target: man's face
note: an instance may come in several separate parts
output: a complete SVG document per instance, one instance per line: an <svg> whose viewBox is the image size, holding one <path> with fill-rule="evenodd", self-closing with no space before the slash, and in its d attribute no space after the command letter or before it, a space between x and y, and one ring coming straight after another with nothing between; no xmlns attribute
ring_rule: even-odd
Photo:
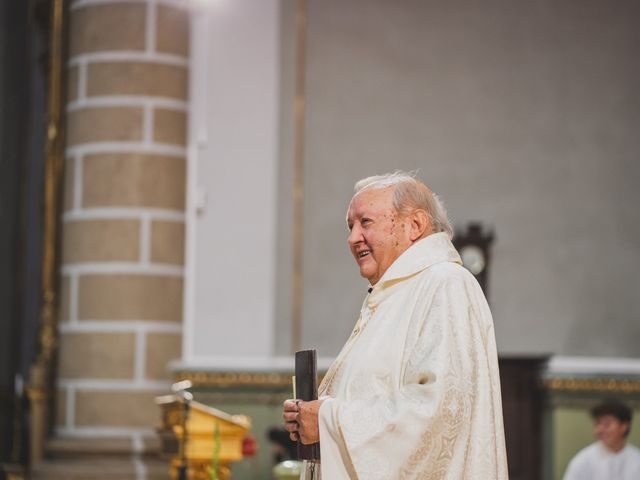
<svg viewBox="0 0 640 480"><path fill-rule="evenodd" d="M347 215L347 221L350 231L348 242L351 252L359 266L361 275L369 280L371 285L376 284L389 267L412 243L410 236L410 221L407 216L399 215L395 210L392 204L394 186L385 188L364 190L352 199Z"/></svg>
<svg viewBox="0 0 640 480"><path fill-rule="evenodd" d="M597 437L605 446L611 450L617 451L624 446L626 433L629 428L629 422L621 422L619 419L612 415L604 415L597 418L595 422L595 433Z"/></svg>

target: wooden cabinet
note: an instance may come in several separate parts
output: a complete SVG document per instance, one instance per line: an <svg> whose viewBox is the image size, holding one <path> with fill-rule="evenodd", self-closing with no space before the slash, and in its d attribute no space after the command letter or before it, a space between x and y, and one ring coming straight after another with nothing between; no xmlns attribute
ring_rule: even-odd
<svg viewBox="0 0 640 480"><path fill-rule="evenodd" d="M540 381L540 373L547 361L547 357L511 358L499 358L504 421L510 480L537 480L541 478L542 468L542 428L543 406L543 392Z"/></svg>

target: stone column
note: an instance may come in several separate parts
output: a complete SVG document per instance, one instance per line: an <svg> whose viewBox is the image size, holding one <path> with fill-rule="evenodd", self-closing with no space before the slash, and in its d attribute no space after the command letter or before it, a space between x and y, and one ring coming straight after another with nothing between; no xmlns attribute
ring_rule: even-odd
<svg viewBox="0 0 640 480"><path fill-rule="evenodd" d="M158 423L158 413L153 396L167 392L169 384L168 361L180 357L183 277L186 133L189 33L189 18L186 0L77 0L70 5L65 203L63 217L62 288L56 432L70 435L123 438L137 448L154 435L152 428Z"/></svg>

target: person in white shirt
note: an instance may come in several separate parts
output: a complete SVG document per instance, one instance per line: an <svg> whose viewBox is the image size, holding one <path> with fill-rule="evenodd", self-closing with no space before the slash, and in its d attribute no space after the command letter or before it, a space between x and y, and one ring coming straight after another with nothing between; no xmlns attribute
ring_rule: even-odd
<svg viewBox="0 0 640 480"><path fill-rule="evenodd" d="M571 461L562 480L640 480L640 450L626 441L630 430L632 415L631 410L625 405L615 400L609 400L593 408L591 414L595 423L594 431L598 441L581 450Z"/></svg>

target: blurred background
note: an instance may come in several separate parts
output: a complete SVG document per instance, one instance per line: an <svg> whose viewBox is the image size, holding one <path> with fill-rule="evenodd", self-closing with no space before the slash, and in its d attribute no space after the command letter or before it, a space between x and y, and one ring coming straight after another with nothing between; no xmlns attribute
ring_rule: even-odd
<svg viewBox="0 0 640 480"><path fill-rule="evenodd" d="M164 448L154 428L165 423L154 398L169 393L171 382L188 379L196 401L232 414L250 416L252 437L246 437L242 452L232 466L233 479L270 479L275 457L288 449L269 440L269 430L279 425L281 400L289 397L293 353L302 348L318 349L320 371L327 368L351 332L368 284L360 276L346 245L345 213L357 179L397 169L413 171L444 199L461 247L476 246L481 262L470 266L490 298L500 358L511 479L560 479L571 456L593 440L588 409L603 398L614 396L640 411L640 4L630 1L30 0L0 6L0 460L10 476L30 471L33 478L167 478L168 460L158 457ZM640 444L640 425L635 420L630 442ZM258 442L253 456L246 439Z"/></svg>

